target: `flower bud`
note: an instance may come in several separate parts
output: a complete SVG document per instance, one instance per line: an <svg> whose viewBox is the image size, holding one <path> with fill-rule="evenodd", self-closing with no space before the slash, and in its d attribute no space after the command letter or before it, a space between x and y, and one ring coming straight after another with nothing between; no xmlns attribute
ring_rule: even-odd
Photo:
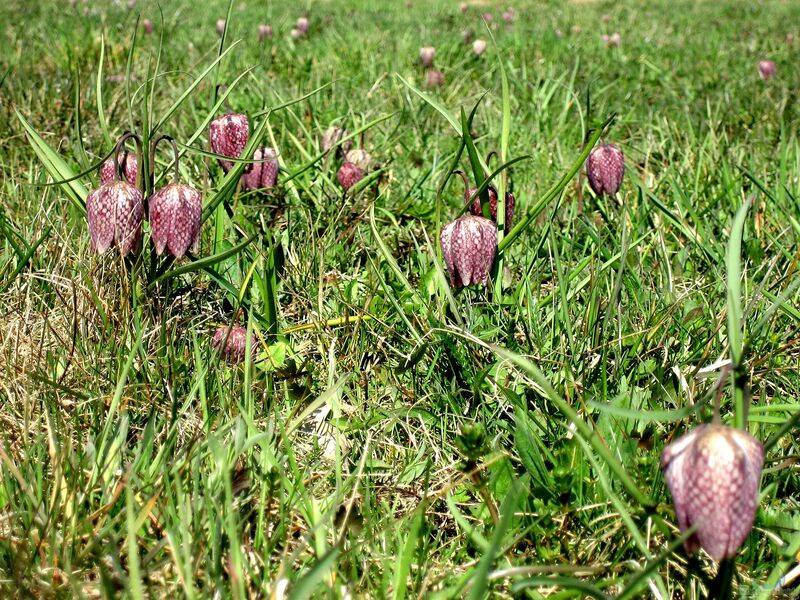
<svg viewBox="0 0 800 600"><path fill-rule="evenodd" d="M497 248L497 235L496 226L491 220L469 214L465 214L443 228L440 237L440 242L443 255L453 287L460 287L486 283L494 260Z"/></svg>
<svg viewBox="0 0 800 600"><path fill-rule="evenodd" d="M142 192L126 181L114 179L88 194L86 202L87 217L92 249L99 253L105 253L113 244L117 247L121 256L125 256L133 250L138 250L144 213Z"/></svg>
<svg viewBox="0 0 800 600"><path fill-rule="evenodd" d="M769 60L761 60L757 65L760 77L764 80L768 79L772 77L776 74L776 65L773 61Z"/></svg>
<svg viewBox="0 0 800 600"><path fill-rule="evenodd" d="M424 67L429 67L433 62L434 57L436 51L434 47L428 46L420 48L419 55L421 62Z"/></svg>
<svg viewBox="0 0 800 600"><path fill-rule="evenodd" d="M247 329L239 325L231 327L220 327L215 332L211 342L212 346L220 352L224 358L233 363L240 363L244 361L246 356L247 340ZM255 349L255 345L251 343L251 351Z"/></svg>
<svg viewBox="0 0 800 600"><path fill-rule="evenodd" d="M472 46L472 50L475 55L478 56L482 55L485 51L487 47L487 42L482 39L478 39L473 42Z"/></svg>
<svg viewBox="0 0 800 600"><path fill-rule="evenodd" d="M187 185L173 182L158 191L149 198L149 216L151 232L151 237L158 255L162 254L165 248L177 259L181 258L190 247L192 252L196 253L199 247L202 209L202 200L200 192Z"/></svg>
<svg viewBox="0 0 800 600"><path fill-rule="evenodd" d="M138 159L136 154L131 153L126 150L123 150L122 158L120 162L123 167L125 178L131 185L136 186L138 173ZM102 184L108 183L116 178L115 158L112 156L103 162L100 171L100 179Z"/></svg>
<svg viewBox="0 0 800 600"><path fill-rule="evenodd" d="M258 28L258 41L259 43L263 42L266 38L272 38L273 34L273 30L271 25L260 24Z"/></svg>
<svg viewBox="0 0 800 600"><path fill-rule="evenodd" d="M274 149L267 147L256 149L252 160L264 162L256 162L249 164L241 178L244 189L249 191L272 188L276 186L279 169L279 164L277 160L277 154Z"/></svg>
<svg viewBox="0 0 800 600"><path fill-rule="evenodd" d="M213 120L209 126L209 138L213 153L232 158L240 158L249 138L249 124L248 117L243 114L227 114ZM233 163L219 158L219 163L226 174L233 167Z"/></svg>
<svg viewBox="0 0 800 600"><path fill-rule="evenodd" d="M684 544L688 553L700 546L716 561L733 557L744 542L752 527L758 504L760 477L764 459L764 449L762 443L747 432L718 424L699 426L668 445L661 455L661 465L674 502L679 528L682 533L696 526L695 532Z"/></svg>
<svg viewBox="0 0 800 600"><path fill-rule="evenodd" d="M612 196L617 193L621 185L624 173L624 157L622 151L616 146L612 144L603 144L594 148L590 153L586 162L586 173L591 187L597 196L605 194Z"/></svg>
<svg viewBox="0 0 800 600"><path fill-rule="evenodd" d="M346 191L363 179L363 171L356 165L346 161L340 168L337 173L337 179L342 188Z"/></svg>

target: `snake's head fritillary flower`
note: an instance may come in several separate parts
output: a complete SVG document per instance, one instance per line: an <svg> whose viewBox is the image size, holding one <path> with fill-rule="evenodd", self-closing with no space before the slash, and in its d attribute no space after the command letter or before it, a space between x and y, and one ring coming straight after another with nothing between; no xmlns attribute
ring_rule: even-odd
<svg viewBox="0 0 800 600"><path fill-rule="evenodd" d="M226 25L226 20L224 19L218 19L216 22L216 30L219 35L221 35L224 33Z"/></svg>
<svg viewBox="0 0 800 600"><path fill-rule="evenodd" d="M461 13L466 13L468 9L468 4L465 2L461 2L459 5L459 9Z"/></svg>
<svg viewBox="0 0 800 600"><path fill-rule="evenodd" d="M487 42L482 39L476 39L472 44L472 50L475 55L478 56L482 55L485 51L487 47Z"/></svg>
<svg viewBox="0 0 800 600"><path fill-rule="evenodd" d="M440 70L431 69L426 72L426 85L429 87L440 87L444 84L445 80L444 75Z"/></svg>
<svg viewBox="0 0 800 600"><path fill-rule="evenodd" d="M323 151L327 152L343 139L349 135L347 131L340 127L333 126L325 130L322 137L321 144ZM352 144L352 140L348 140L341 145L338 149L345 153L349 150Z"/></svg>
<svg viewBox="0 0 800 600"><path fill-rule="evenodd" d="M363 171L367 171L370 167L372 163L372 157L368 152L361 148L356 148L348 151L345 155L345 162L353 164Z"/></svg>
<svg viewBox="0 0 800 600"><path fill-rule="evenodd" d="M277 158L277 152L273 149L268 147L264 147L256 150L253 157L253 161L260 161L249 164L241 178L244 189L249 191L274 188L276 186L279 169L279 164Z"/></svg>
<svg viewBox="0 0 800 600"><path fill-rule="evenodd" d="M209 138L213 153L232 158L240 158L249 138L249 121L247 115L231 113L214 119L209 126ZM225 174L232 168L234 163L222 159L218 160Z"/></svg>
<svg viewBox="0 0 800 600"><path fill-rule="evenodd" d="M419 52L419 56L422 63L423 67L429 67L433 62L434 57L436 52L435 48L431 46L421 47Z"/></svg>
<svg viewBox="0 0 800 600"><path fill-rule="evenodd" d="M127 150L123 149L120 161L127 182L134 186L137 184L138 168L138 159L136 154L128 152ZM112 156L103 162L100 171L100 179L103 184L107 183L116 178L116 173L115 158Z"/></svg>
<svg viewBox="0 0 800 600"><path fill-rule="evenodd" d="M503 13L503 19L505 23L509 25L513 24L515 17L514 9L510 8Z"/></svg>
<svg viewBox="0 0 800 600"><path fill-rule="evenodd" d="M699 426L668 445L661 455L661 465L674 502L679 528L682 533L696 526L694 534L686 541L685 547L688 553L701 546L716 561L735 556L751 530L757 509L760 478L764 460L764 448L761 442L745 431L717 424Z"/></svg>
<svg viewBox="0 0 800 600"><path fill-rule="evenodd" d="M603 144L594 148L589 155L586 162L586 173L591 187L598 196L605 194L612 196L618 192L624 176L624 157L622 152L615 144Z"/></svg>
<svg viewBox="0 0 800 600"><path fill-rule="evenodd" d="M761 60L757 65L760 77L765 80L770 78L775 75L777 70L776 65L774 61L768 60Z"/></svg>
<svg viewBox="0 0 800 600"><path fill-rule="evenodd" d="M299 17L296 22L296 29L302 34L308 33L310 23L308 17Z"/></svg>
<svg viewBox="0 0 800 600"><path fill-rule="evenodd" d="M337 179L342 188L347 191L364 178L363 171L356 165L349 162L344 162L337 172Z"/></svg>
<svg viewBox="0 0 800 600"><path fill-rule="evenodd" d="M260 24L258 28L258 42L260 43L264 41L265 39L273 37L273 29L271 25L264 24Z"/></svg>
<svg viewBox="0 0 800 600"><path fill-rule="evenodd" d="M139 248L144 211L142 192L126 181L114 179L90 193L86 201L87 217L92 249L99 253L104 253L114 244L122 257Z"/></svg>
<svg viewBox="0 0 800 600"><path fill-rule="evenodd" d="M232 363L240 363L244 361L246 357L247 347L247 328L237 325L232 327L223 326L216 329L211 342L212 346L220 352L223 357ZM251 343L251 352L255 349L255 345Z"/></svg>
<svg viewBox="0 0 800 600"><path fill-rule="evenodd" d="M488 219L467 213L441 229L440 242L443 255L453 287L462 287L486 283L494 260L497 248L497 236L496 225Z"/></svg>
<svg viewBox="0 0 800 600"><path fill-rule="evenodd" d="M200 192L187 185L173 182L167 185L152 195L149 201L149 218L152 238L157 254L161 255L166 248L176 259L182 258L189 249L195 254L199 248L202 207L202 198Z"/></svg>
<svg viewBox="0 0 800 600"><path fill-rule="evenodd" d="M294 28L290 30L290 38L295 41L301 38L303 34L298 29Z"/></svg>
<svg viewBox="0 0 800 600"><path fill-rule="evenodd" d="M154 26L153 22L149 19L145 18L142 23L143 29L145 34L152 34L154 30Z"/></svg>

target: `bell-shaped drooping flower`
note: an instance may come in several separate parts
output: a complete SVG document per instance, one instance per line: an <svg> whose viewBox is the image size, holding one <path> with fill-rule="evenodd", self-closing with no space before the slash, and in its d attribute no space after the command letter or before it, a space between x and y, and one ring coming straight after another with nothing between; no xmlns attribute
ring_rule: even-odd
<svg viewBox="0 0 800 600"><path fill-rule="evenodd" d="M586 173L591 187L597 196L605 194L612 196L617 193L622 183L624 172L624 157L622 151L614 144L601 144L591 151L586 162Z"/></svg>
<svg viewBox="0 0 800 600"><path fill-rule="evenodd" d="M154 25L152 21L148 18L145 18L142 23L143 29L145 34L152 34L154 30Z"/></svg>
<svg viewBox="0 0 800 600"><path fill-rule="evenodd" d="M308 32L310 23L308 17L299 17L296 22L296 28L301 34L305 34Z"/></svg>
<svg viewBox="0 0 800 600"><path fill-rule="evenodd" d="M231 113L214 119L209 126L209 137L212 151L216 154L232 158L240 158L249 138L249 121L247 115ZM220 158L219 163L226 174L232 168L234 163Z"/></svg>
<svg viewBox="0 0 800 600"><path fill-rule="evenodd" d="M343 139L349 135L347 131L340 127L332 126L325 130L322 137L321 144L323 151L327 152ZM349 150L352 144L352 140L348 140L338 147L344 154Z"/></svg>
<svg viewBox="0 0 800 600"><path fill-rule="evenodd" d="M125 180L132 185L136 186L138 174L138 159L136 154L130 152L123 147L120 161L124 174ZM117 168L114 161L113 155L103 162L100 171L100 179L103 184L112 181L116 176L116 172Z"/></svg>
<svg viewBox="0 0 800 600"><path fill-rule="evenodd" d="M440 241L442 252L448 271L452 287L461 287L486 283L493 264L497 248L497 236L496 225L490 220L470 214L465 214L443 228L440 237Z"/></svg>
<svg viewBox="0 0 800 600"><path fill-rule="evenodd" d="M441 71L435 69L431 69L426 72L426 85L429 87L440 87L444 84L445 80L444 75Z"/></svg>
<svg viewBox="0 0 800 600"><path fill-rule="evenodd" d="M248 165L241 178L244 189L249 191L273 188L276 186L279 169L279 164L277 160L277 154L275 150L269 147L264 147L256 150L253 157L253 161L259 161Z"/></svg>
<svg viewBox="0 0 800 600"><path fill-rule="evenodd" d="M774 61L768 60L763 60L758 62L758 66L757 64L760 78L765 80L770 78L775 75L777 70L776 65Z"/></svg>
<svg viewBox="0 0 800 600"><path fill-rule="evenodd" d="M419 52L419 56L422 63L423 67L428 67L432 65L436 50L431 46L421 47Z"/></svg>
<svg viewBox="0 0 800 600"><path fill-rule="evenodd" d="M513 9L514 8L508 8L503 14L502 16L505 23L509 25L513 24L515 17L515 13Z"/></svg>
<svg viewBox="0 0 800 600"><path fill-rule="evenodd" d="M273 37L273 29L271 25L264 24L260 24L258 28L258 42L262 43L265 39Z"/></svg>
<svg viewBox="0 0 800 600"><path fill-rule="evenodd" d="M485 51L487 47L487 42L482 39L476 39L472 45L472 50L475 55L478 56L482 55Z"/></svg>
<svg viewBox="0 0 800 600"><path fill-rule="evenodd" d="M138 249L140 244L142 223L144 218L143 197L141 191L127 181L123 180L119 167L115 172L114 178L90 193L86 201L87 218L90 234L91 248L99 253L104 253L114 244L122 257ZM114 160L118 162L119 153L128 138L135 138L140 145L138 137L128 132L117 142Z"/></svg>
<svg viewBox="0 0 800 600"><path fill-rule="evenodd" d="M695 533L684 543L688 553L701 546L716 561L735 556L751 530L757 509L760 479L764 458L764 448L760 441L745 431L717 424L699 426L668 445L661 455L661 465L674 502L680 532L696 527Z"/></svg>
<svg viewBox="0 0 800 600"><path fill-rule="evenodd" d="M199 248L202 210L202 197L200 192L188 185L180 183L179 166L179 152L173 139L168 136L161 136L154 142L151 157L155 156L155 150L159 141L166 140L172 144L174 154L175 170L174 180L153 194L149 200L149 216L151 236L157 254L161 255L165 249L178 260L189 250L196 254Z"/></svg>
<svg viewBox="0 0 800 600"><path fill-rule="evenodd" d="M247 331L245 327L236 325L231 327L219 327L215 332L211 342L212 346L219 351L224 358L233 363L240 363L244 361L246 357L247 341ZM255 348L255 344L251 342L251 355Z"/></svg>
<svg viewBox="0 0 800 600"><path fill-rule="evenodd" d="M221 35L225 32L226 24L226 20L224 19L218 19L216 22L216 30L219 35Z"/></svg>
<svg viewBox="0 0 800 600"><path fill-rule="evenodd" d="M348 190L364 178L363 170L356 165L350 162L344 162L337 172L336 176L339 183L346 192Z"/></svg>

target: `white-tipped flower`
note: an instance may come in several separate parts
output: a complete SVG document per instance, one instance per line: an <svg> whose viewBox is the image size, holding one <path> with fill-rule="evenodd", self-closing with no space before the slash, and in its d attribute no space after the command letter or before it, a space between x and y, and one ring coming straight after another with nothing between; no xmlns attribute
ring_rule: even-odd
<svg viewBox="0 0 800 600"><path fill-rule="evenodd" d="M419 56L423 66L428 67L432 64L436 51L434 47L430 46L420 48Z"/></svg>
<svg viewBox="0 0 800 600"><path fill-rule="evenodd" d="M474 54L478 56L482 55L485 51L487 47L487 42L482 39L476 39L472 45L472 50Z"/></svg>

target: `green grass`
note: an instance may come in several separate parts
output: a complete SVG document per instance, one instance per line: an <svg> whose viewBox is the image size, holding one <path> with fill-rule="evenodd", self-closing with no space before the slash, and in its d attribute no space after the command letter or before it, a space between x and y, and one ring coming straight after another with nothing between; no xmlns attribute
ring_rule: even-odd
<svg viewBox="0 0 800 600"><path fill-rule="evenodd" d="M0 6L0 362L0 584L3 596L249 598L649 597L701 599L730 581L737 594L769 598L800 550L798 492L798 239L800 232L797 51L800 4L788 1L512 2L518 19L510 31L499 18L507 3L478 5L461 15L456 1L371 3L361 0L308 3L311 34L294 44L287 34L302 11L289 2L163 2L139 2L132 12L121 2L11 2ZM734 562L719 569L706 555L685 556L658 460L665 443L712 416L719 360L730 357L751 382L749 430L768 446L755 528ZM144 135L170 134L183 146L182 178L204 192L205 220L200 255L183 261L151 260L149 239L139 260L91 253L83 203L97 173L52 186L98 164L126 128ZM455 165L469 174L492 149L512 164L494 182L516 193L518 230L502 244L502 265L487 288L450 289L438 249L439 228L461 213L462 180L447 175ZM207 125L226 105L251 116L251 133L280 150L282 188L276 197L241 193L208 155ZM617 199L595 198L582 173L566 178L593 132L613 116L602 137L623 147L628 171ZM338 159L321 157L320 135L332 123L348 128L378 163L368 181L344 195L335 180ZM209 345L213 330L236 319L248 326L260 351L242 366L229 366ZM434 44L445 87L426 91L417 50ZM722 418L728 424L745 422L743 390L723 381ZM478 59L460 39L467 26L491 43ZM777 77L761 82L755 64L764 57L777 62ZM156 22L153 36L133 35L138 14ZM271 43L255 42L260 21L276 27ZM599 36L618 30L622 46L607 50ZM155 175L170 172L167 152L158 153ZM214 23L228 14L224 48ZM465 150L460 131L476 105ZM479 15L494 12L490 38Z"/></svg>

